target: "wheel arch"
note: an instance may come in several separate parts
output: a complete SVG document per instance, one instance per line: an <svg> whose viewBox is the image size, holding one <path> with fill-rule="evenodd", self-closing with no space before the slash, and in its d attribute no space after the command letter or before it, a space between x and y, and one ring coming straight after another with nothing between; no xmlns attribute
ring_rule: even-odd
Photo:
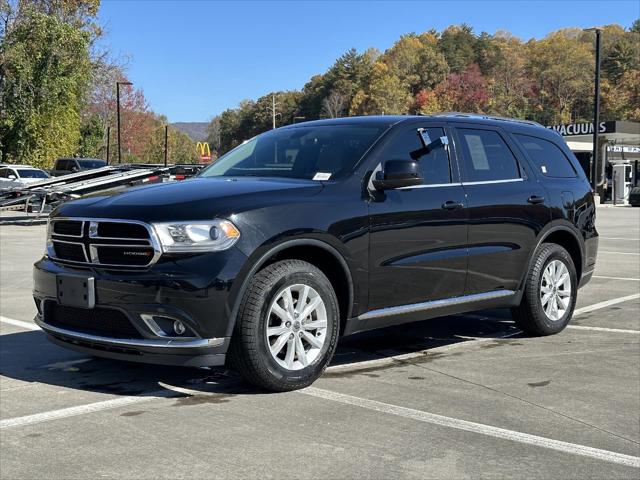
<svg viewBox="0 0 640 480"><path fill-rule="evenodd" d="M584 266L583 264L585 255L584 241L582 241L577 233L570 226L562 224L558 224L550 226L541 232L534 248L532 249L527 266L527 270L524 272L520 288L523 289L527 277L527 273L535 260L535 253L543 243L554 243L559 245L566 249L573 260L576 271L576 275L579 283L581 278Z"/></svg>
<svg viewBox="0 0 640 480"><path fill-rule="evenodd" d="M227 336L231 336L237 320L237 315L243 298L251 280L258 271L277 261L287 259L297 259L310 262L321 270L337 288L334 288L340 308L340 328L342 334L347 320L351 316L354 300L354 293L353 278L348 264L343 255L334 247L328 243L321 240L309 238L300 238L287 240L271 247L254 261L247 273L243 276L229 312L227 330Z"/></svg>

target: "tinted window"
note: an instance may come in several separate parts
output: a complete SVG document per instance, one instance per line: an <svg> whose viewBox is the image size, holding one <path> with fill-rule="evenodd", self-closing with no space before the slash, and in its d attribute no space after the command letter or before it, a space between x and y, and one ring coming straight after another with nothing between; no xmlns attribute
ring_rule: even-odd
<svg viewBox="0 0 640 480"><path fill-rule="evenodd" d="M57 162L56 169L61 170L69 170L70 168L69 161L67 160L58 160Z"/></svg>
<svg viewBox="0 0 640 480"><path fill-rule="evenodd" d="M449 156L447 152L444 148L438 148L426 154L417 131L417 127L415 127L397 134L385 148L383 156L385 161L392 160L418 160L424 181L424 184L442 184L451 182L451 178ZM440 137L445 135L443 129L438 127L426 129L432 141Z"/></svg>
<svg viewBox="0 0 640 480"><path fill-rule="evenodd" d="M17 170L18 173L20 178L48 178L48 176L44 171L36 169L21 169Z"/></svg>
<svg viewBox="0 0 640 480"><path fill-rule="evenodd" d="M467 181L474 182L515 179L520 178L518 164L513 154L503 139L497 132L488 130L458 129L460 136L466 170Z"/></svg>
<svg viewBox="0 0 640 480"><path fill-rule="evenodd" d="M0 169L0 178L7 178L9 170L7 169Z"/></svg>
<svg viewBox="0 0 640 480"><path fill-rule="evenodd" d="M298 178L324 180L337 178L348 174L376 139L382 134L386 127L355 126L340 125L330 126L300 127L271 131L250 140L220 158L201 172L200 177L226 176L258 176Z"/></svg>
<svg viewBox="0 0 640 480"><path fill-rule="evenodd" d="M572 178L577 175L569 160L558 146L549 141L527 135L515 134L514 136L535 164L541 173L549 177Z"/></svg>
<svg viewBox="0 0 640 480"><path fill-rule="evenodd" d="M106 161L102 160L94 159L84 159L80 160L77 160L77 161L82 169L89 169L100 168L106 166Z"/></svg>

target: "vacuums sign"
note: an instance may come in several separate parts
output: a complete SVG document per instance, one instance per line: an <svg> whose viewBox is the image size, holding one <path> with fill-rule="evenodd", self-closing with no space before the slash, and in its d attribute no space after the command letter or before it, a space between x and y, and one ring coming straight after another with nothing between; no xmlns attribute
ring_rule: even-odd
<svg viewBox="0 0 640 480"><path fill-rule="evenodd" d="M593 134L594 131L592 122L587 122L585 123L579 123L555 125L551 126L547 126L547 128L552 129L558 132L561 136L584 135ZM600 122L598 133L609 133L609 123L616 123L614 122Z"/></svg>

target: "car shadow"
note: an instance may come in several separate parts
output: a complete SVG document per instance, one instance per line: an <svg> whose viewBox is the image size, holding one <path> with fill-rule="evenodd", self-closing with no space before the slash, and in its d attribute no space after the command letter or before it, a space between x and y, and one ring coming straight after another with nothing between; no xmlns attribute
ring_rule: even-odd
<svg viewBox="0 0 640 480"><path fill-rule="evenodd" d="M159 391L168 388L174 389L176 397L189 397L201 394L219 394L226 395L267 393L246 383L234 372L221 368L193 368L160 366L92 357L67 350L50 343L42 332L31 331L1 335L0 340L0 375L4 376L3 391L11 390L11 380L22 382L32 382L68 389L126 396L157 396ZM423 352L428 356L430 350L448 345L473 341L478 337L497 339L518 331L511 320L508 312L491 311L469 315L451 316L411 323L353 335L341 339L331 365L344 370L347 365L352 365L356 371L359 365L366 367L366 361L395 357L416 352ZM336 373L330 368L324 375L328 377L345 375Z"/></svg>

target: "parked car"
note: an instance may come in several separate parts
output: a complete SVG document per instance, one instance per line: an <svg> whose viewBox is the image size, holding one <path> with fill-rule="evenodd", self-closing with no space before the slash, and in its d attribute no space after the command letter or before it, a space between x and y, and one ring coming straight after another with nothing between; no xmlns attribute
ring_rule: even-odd
<svg viewBox="0 0 640 480"><path fill-rule="evenodd" d="M0 168L0 188L15 187L25 186L37 182L42 181L49 178L49 174L43 170L27 165L5 165Z"/></svg>
<svg viewBox="0 0 640 480"><path fill-rule="evenodd" d="M594 271L598 242L593 194L578 162L559 134L531 122L461 114L427 117L397 116L357 117L307 122L269 131L227 153L193 179L130 190L116 195L81 199L65 203L51 215L45 256L34 265L34 296L38 309L36 321L55 343L85 353L117 359L185 366L229 365L254 384L277 392L311 385L332 359L339 336L403 323L488 308L510 308L518 326L531 335L548 335L562 331L571 319L579 288L589 281Z"/></svg>
<svg viewBox="0 0 640 480"><path fill-rule="evenodd" d="M107 166L107 162L101 159L85 158L62 158L56 160L54 167L51 171L51 176L59 176L82 171L100 168Z"/></svg>

